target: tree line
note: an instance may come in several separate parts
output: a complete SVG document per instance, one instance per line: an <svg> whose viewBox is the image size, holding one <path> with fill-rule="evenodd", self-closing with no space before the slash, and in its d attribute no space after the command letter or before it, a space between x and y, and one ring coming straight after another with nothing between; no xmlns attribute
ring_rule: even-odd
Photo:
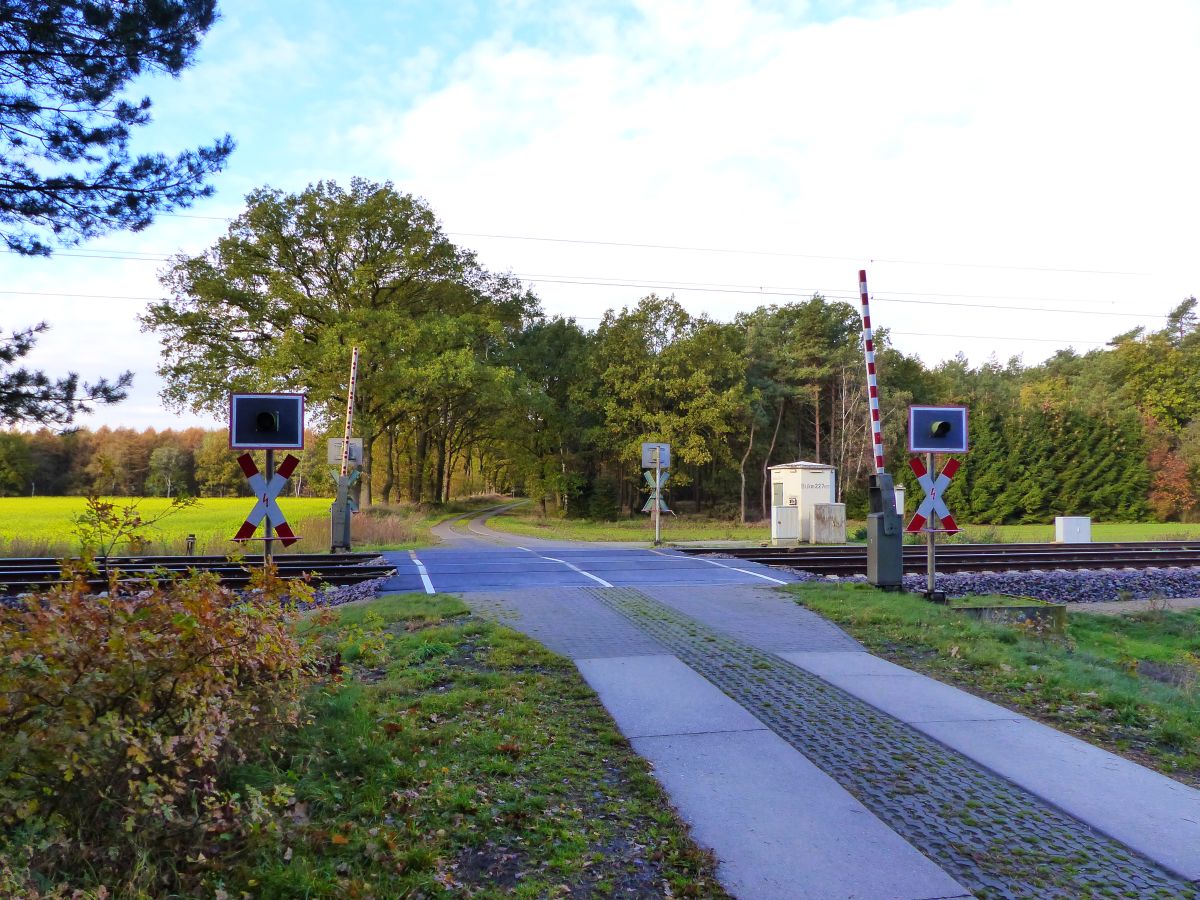
<svg viewBox="0 0 1200 900"><path fill-rule="evenodd" d="M220 497L249 495L247 482L235 459L240 453L230 450L228 431L196 428L169 430L114 428L103 427L97 430L77 429L54 431L45 427L35 431L0 430L0 496L76 495L133 496L187 496ZM312 434L306 436L306 451L296 451L302 460L288 490L306 496L329 496L333 488L324 443Z"/></svg>
<svg viewBox="0 0 1200 900"><path fill-rule="evenodd" d="M678 504L751 520L767 516L769 465L803 459L833 464L850 514L862 514L871 465L860 321L856 307L820 297L755 308L726 323L690 313L672 297L649 294L605 315L595 330L544 313L536 296L512 274L489 272L470 251L450 242L427 203L388 185L355 178L347 188L325 181L295 195L266 188L251 193L245 210L207 252L174 258L161 277L170 297L151 305L141 321L162 339L166 402L176 407L219 412L230 390L303 390L320 428L336 432L346 396L350 348L362 348L355 420L366 445L365 502L439 502L464 491L513 490L569 514L611 516L638 510L645 496L638 462L641 441L668 441L673 447L672 496ZM973 447L947 499L968 522L1041 522L1056 514L1083 513L1106 519L1183 518L1197 507L1200 426L1192 426L1199 403L1195 299L1182 302L1162 332L1119 334L1108 348L1080 355L1067 350L1034 367L1015 359L972 367L961 357L932 367L891 347L885 330L879 333L878 366L889 467L915 490L903 453L906 410L909 403L969 405Z"/></svg>

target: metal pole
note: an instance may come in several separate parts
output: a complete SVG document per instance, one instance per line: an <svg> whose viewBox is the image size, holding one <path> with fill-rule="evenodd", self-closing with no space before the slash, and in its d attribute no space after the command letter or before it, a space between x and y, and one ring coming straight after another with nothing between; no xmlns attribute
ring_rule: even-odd
<svg viewBox="0 0 1200 900"><path fill-rule="evenodd" d="M272 564L272 546L274 539L274 529L269 516L264 519L265 530L264 551L263 555L264 569ZM265 481L269 485L275 472L274 449L266 449L265 454ZM269 500L265 495L262 499L265 506Z"/></svg>
<svg viewBox="0 0 1200 900"><path fill-rule="evenodd" d="M926 524L927 552L927 589L929 598L932 599L935 592L936 557L934 522L937 521L940 525L940 521L935 513L931 513L931 517ZM931 479L936 477L935 461L933 453L926 453L926 467Z"/></svg>
<svg viewBox="0 0 1200 900"><path fill-rule="evenodd" d="M655 451L655 507L654 511L655 525L655 535L654 546L661 546L661 505L662 501L661 494L661 449Z"/></svg>
<svg viewBox="0 0 1200 900"><path fill-rule="evenodd" d="M352 431L353 409L356 391L356 385L359 355L359 348L353 347L352 354L340 464L335 503L331 506L331 553L351 550L351 515L349 505L349 450Z"/></svg>

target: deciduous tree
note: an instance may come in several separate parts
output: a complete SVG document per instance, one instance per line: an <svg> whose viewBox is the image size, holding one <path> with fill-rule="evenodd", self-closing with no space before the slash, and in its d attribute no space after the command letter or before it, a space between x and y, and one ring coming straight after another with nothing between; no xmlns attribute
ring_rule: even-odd
<svg viewBox="0 0 1200 900"><path fill-rule="evenodd" d="M323 181L295 195L264 188L249 195L246 210L212 248L195 257L178 256L161 278L172 298L152 305L141 321L163 339L164 401L175 407L215 410L223 408L228 390L306 390L319 418L339 416L344 408L351 346L362 347L355 415L356 429L364 437L367 502L371 500L373 446L378 435L401 422L416 438L414 499L420 500L429 470L436 500L444 494L448 468L465 432L478 428L506 375L498 361L502 351L537 311L537 303L515 277L491 273L446 237L427 203L387 185L354 178L348 189Z"/></svg>

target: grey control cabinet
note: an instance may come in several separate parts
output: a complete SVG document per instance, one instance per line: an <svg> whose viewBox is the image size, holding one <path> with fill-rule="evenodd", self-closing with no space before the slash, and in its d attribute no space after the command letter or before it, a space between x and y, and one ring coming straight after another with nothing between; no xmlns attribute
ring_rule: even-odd
<svg viewBox="0 0 1200 900"><path fill-rule="evenodd" d="M869 583L890 590L897 590L902 587L903 565L903 525L902 514L896 510L896 494L891 476L885 473L870 475L868 486L867 547L867 575Z"/></svg>

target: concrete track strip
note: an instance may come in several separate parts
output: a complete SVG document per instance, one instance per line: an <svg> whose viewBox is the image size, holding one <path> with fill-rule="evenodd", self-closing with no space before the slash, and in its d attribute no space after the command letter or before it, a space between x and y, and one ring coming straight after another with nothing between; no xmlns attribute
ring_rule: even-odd
<svg viewBox="0 0 1200 900"><path fill-rule="evenodd" d="M873 813L979 897L1196 897L1195 886L956 752L816 676L709 626L634 589L585 590L617 612L731 697L861 801Z"/></svg>

